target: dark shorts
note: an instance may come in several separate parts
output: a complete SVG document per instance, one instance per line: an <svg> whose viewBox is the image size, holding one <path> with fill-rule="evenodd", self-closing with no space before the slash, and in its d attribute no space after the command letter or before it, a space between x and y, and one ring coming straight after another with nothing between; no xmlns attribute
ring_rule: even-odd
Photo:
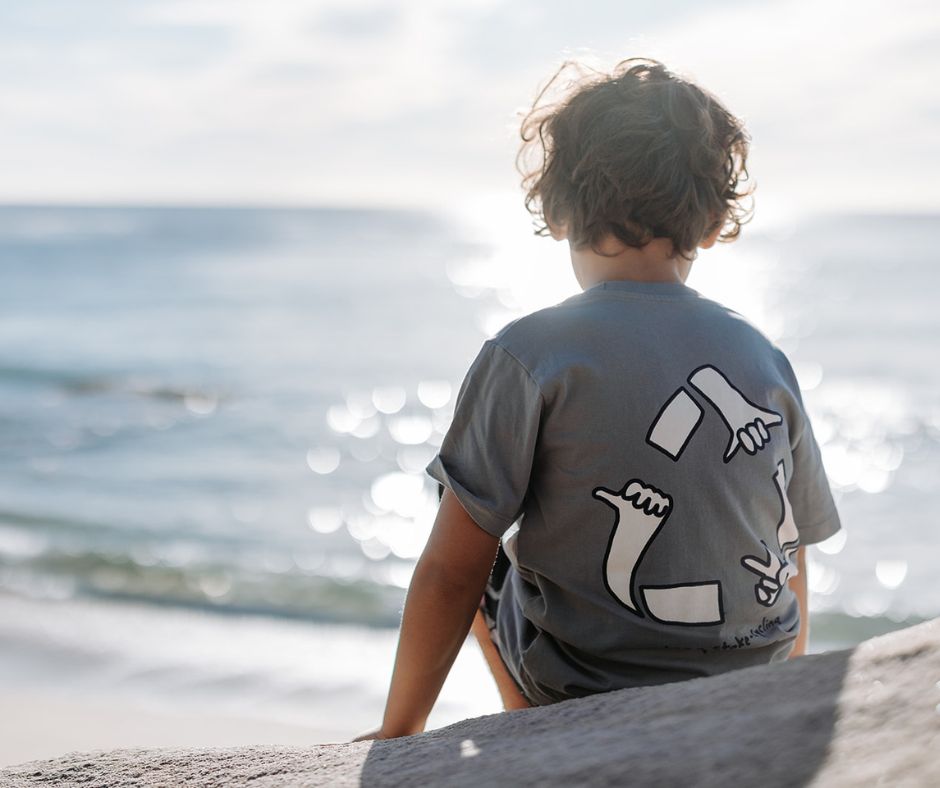
<svg viewBox="0 0 940 788"><path fill-rule="evenodd" d="M509 559L500 543L498 547L496 558L482 598L480 608L494 641L498 646L498 641L495 633L497 612L503 585L510 566Z"/></svg>
<svg viewBox="0 0 940 788"><path fill-rule="evenodd" d="M499 653L508 674L519 692L528 702L530 706L538 705L530 699L507 665L504 651L498 633L496 624L498 607L500 603L503 588L511 563L500 542L494 565L484 591L480 607L485 622L490 632L490 637Z"/></svg>

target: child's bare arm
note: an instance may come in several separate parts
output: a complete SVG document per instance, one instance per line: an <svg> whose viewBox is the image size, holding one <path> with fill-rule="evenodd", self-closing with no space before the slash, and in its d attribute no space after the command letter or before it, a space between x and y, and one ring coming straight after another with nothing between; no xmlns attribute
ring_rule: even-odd
<svg viewBox="0 0 940 788"><path fill-rule="evenodd" d="M394 669L382 726L377 733L377 738L391 738L421 732L455 658L468 633L494 562L499 540L476 525L450 489L445 489L434 525L427 544L416 566L406 599Z"/></svg>
<svg viewBox="0 0 940 788"><path fill-rule="evenodd" d="M807 573L805 555L805 545L798 548L796 557L798 574L787 582L789 586L798 597L800 610L800 629L792 651L788 658L793 658L805 654L808 642L809 628Z"/></svg>

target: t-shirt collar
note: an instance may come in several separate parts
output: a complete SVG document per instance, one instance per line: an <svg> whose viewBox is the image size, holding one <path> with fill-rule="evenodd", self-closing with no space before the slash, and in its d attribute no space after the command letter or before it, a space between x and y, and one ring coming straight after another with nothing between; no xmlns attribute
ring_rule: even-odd
<svg viewBox="0 0 940 788"><path fill-rule="evenodd" d="M598 291L616 291L641 294L671 296L698 296L697 291L680 282L652 282L632 280L608 280L597 283L584 291L586 293Z"/></svg>

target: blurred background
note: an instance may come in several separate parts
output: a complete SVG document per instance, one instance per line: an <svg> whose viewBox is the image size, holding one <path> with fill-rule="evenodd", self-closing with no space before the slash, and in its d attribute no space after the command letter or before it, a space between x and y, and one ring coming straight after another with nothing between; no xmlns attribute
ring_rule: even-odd
<svg viewBox="0 0 940 788"><path fill-rule="evenodd" d="M484 339L510 320L578 292L563 245L533 237L513 168L519 111L565 57L607 67L628 56L653 56L717 94L750 127L756 214L738 242L701 253L688 284L742 312L790 354L800 380L844 521L844 531L810 551L811 651L836 648L940 613L935 483L940 473L940 269L936 245L940 224L940 14L935 3L814 0L637 3L500 1L168 0L0 3L0 704L0 763L114 746L316 742L344 740L380 722L405 588L436 511L436 485L423 472L446 432L459 383ZM436 726L501 708L478 652L466 647L430 721Z"/></svg>

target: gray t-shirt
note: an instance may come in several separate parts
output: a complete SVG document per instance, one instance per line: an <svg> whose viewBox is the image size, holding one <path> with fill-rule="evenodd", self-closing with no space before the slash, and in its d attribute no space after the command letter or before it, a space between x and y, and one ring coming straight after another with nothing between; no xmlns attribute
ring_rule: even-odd
<svg viewBox="0 0 940 788"><path fill-rule="evenodd" d="M497 613L497 641L506 664L531 702L541 704L624 687L665 683L783 659L791 652L800 622L798 601L786 581L796 574L797 546L822 541L841 527L794 372L783 353L741 316L679 283L649 283L604 281L562 302L513 321L484 343L459 390L452 424L427 472L452 490L475 522L486 531L501 538L511 562Z"/></svg>

